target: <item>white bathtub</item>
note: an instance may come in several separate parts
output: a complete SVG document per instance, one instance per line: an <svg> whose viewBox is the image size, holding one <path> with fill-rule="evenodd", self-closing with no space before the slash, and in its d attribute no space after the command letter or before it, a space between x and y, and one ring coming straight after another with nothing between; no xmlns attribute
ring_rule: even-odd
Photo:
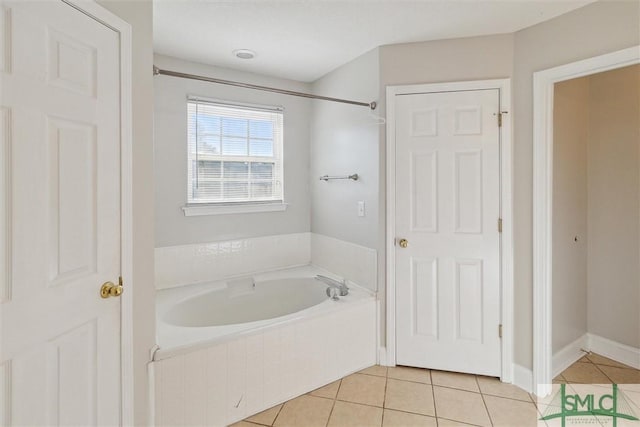
<svg viewBox="0 0 640 427"><path fill-rule="evenodd" d="M308 266L255 275L251 280L204 283L159 291L157 298L157 325L159 349L154 356L156 425L224 425L232 423L296 396L312 390L376 362L376 298L370 291L349 282L350 294L335 302L326 296L327 285L313 278L318 274L338 278L330 273L315 267Z"/></svg>
<svg viewBox="0 0 640 427"><path fill-rule="evenodd" d="M198 327L221 326L254 322L277 318L291 314L324 302L327 298L325 290L327 285L314 278L298 277L267 280L255 282L252 278L241 279L228 281L226 286L222 289L211 290L206 293L190 297L169 309L164 315L162 321L175 326Z"/></svg>
<svg viewBox="0 0 640 427"><path fill-rule="evenodd" d="M163 359L182 352L204 347L217 342L222 342L244 334L251 333L294 322L298 319L313 317L341 310L345 306L352 306L374 300L376 296L372 292L355 284L347 282L350 288L349 294L335 302L326 296L327 285L313 278L319 274L338 279L338 277L329 272L313 266L306 266L246 276L254 279L256 285L255 291L248 288L243 292L243 284L237 284L235 290L233 283L239 280L208 282L157 291L157 341L160 349L156 352L155 360Z"/></svg>

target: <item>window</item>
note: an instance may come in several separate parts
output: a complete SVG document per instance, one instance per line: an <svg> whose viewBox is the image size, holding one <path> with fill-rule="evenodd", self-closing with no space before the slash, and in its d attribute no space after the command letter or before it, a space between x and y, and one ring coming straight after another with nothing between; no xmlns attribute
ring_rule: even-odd
<svg viewBox="0 0 640 427"><path fill-rule="evenodd" d="M272 202L283 202L283 169L282 165L283 113L281 108L248 106L219 103L190 97L188 103L188 205L201 205L205 204L232 205Z"/></svg>

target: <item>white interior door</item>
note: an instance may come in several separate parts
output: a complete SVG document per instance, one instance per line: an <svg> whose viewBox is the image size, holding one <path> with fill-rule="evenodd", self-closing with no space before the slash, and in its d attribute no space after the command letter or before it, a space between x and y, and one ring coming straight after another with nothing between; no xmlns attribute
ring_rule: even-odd
<svg viewBox="0 0 640 427"><path fill-rule="evenodd" d="M500 208L500 145L497 115L499 111L499 89L398 95L391 101L396 103L396 249L396 358L398 364L444 370L499 376L501 364L499 329L500 316L500 241L498 227ZM407 239L406 247L399 245L399 239Z"/></svg>
<svg viewBox="0 0 640 427"><path fill-rule="evenodd" d="M120 274L120 84L119 34L62 1L0 1L0 129L2 224L2 261L0 275L1 318L0 381L0 425L119 425L121 412L120 345L120 298L100 298L100 286L107 281L117 282Z"/></svg>

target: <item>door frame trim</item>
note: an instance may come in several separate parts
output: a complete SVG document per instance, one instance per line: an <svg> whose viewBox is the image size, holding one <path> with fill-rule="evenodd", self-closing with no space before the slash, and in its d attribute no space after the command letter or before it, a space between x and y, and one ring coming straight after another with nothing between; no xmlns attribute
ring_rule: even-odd
<svg viewBox="0 0 640 427"><path fill-rule="evenodd" d="M540 396L546 396L551 392L553 375L552 368L552 217L553 177L553 118L554 84L563 81L634 64L640 63L640 44L629 48L536 72L533 76L533 262L533 391Z"/></svg>
<svg viewBox="0 0 640 427"><path fill-rule="evenodd" d="M501 380L509 383L513 381L513 238L513 199L512 195L513 169L512 125L513 112L511 106L511 78L500 79L388 86L386 90L387 115L386 144L386 275L387 282L386 291L386 341L387 345L386 361L388 365L396 365L396 294L395 271L395 183L396 142L395 135L395 127L396 115L394 97L401 94L498 89L500 94L500 111L509 113L504 117L500 131L501 152L500 161L500 180L501 184L500 195L500 209L503 225L501 236L500 270L501 280L501 319L503 327L503 334L501 344Z"/></svg>
<svg viewBox="0 0 640 427"><path fill-rule="evenodd" d="M119 34L120 72L120 126L121 212L121 274L126 290L121 297L121 425L128 426L135 426L134 415L134 373L133 318L133 217L132 134L132 32L131 25L118 16L101 6L94 0L62 0L63 2L105 25Z"/></svg>

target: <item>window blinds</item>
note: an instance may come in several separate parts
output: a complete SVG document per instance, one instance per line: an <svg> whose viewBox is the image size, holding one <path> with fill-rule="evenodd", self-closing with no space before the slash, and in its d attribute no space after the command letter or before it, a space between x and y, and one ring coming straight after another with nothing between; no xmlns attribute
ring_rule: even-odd
<svg viewBox="0 0 640 427"><path fill-rule="evenodd" d="M274 202L283 200L283 167L282 162L283 124L283 109L247 106L219 103L190 97L187 102L188 126L188 204L221 203Z"/></svg>

